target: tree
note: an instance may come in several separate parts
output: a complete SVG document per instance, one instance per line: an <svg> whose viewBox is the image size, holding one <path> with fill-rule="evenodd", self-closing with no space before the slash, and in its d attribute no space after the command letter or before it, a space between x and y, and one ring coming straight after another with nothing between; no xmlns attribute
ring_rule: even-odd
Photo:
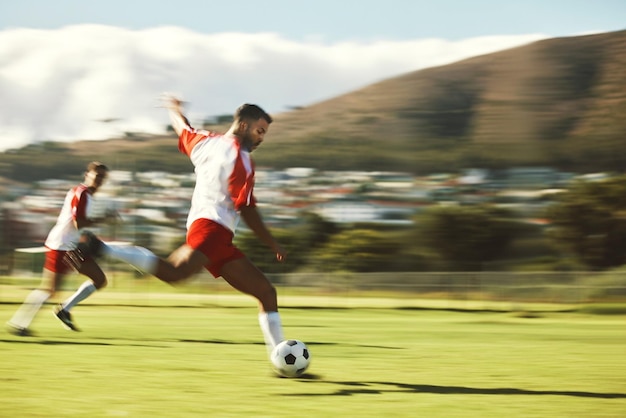
<svg viewBox="0 0 626 418"><path fill-rule="evenodd" d="M443 261L445 269L477 271L482 269L483 263L497 259L507 248L516 234L517 226L511 219L511 215L508 211L487 205L479 206L435 206L428 209L417 217L415 231L417 237L425 246L430 248Z"/></svg>
<svg viewBox="0 0 626 418"><path fill-rule="evenodd" d="M339 232L337 225L332 222L327 220L315 213L311 212L304 212L301 216L301 224L296 228L296 232L298 235L298 240L302 246L304 246L308 249L312 249L317 248L325 244L331 236Z"/></svg>
<svg viewBox="0 0 626 418"><path fill-rule="evenodd" d="M559 195L556 202L547 209L547 217L552 222L547 236L562 249L572 254L586 265L593 269L604 269L623 265L626 261L626 176L620 176L608 180L592 182L588 181L579 181L570 186L567 191Z"/></svg>
<svg viewBox="0 0 626 418"><path fill-rule="evenodd" d="M359 272L406 271L416 268L410 263L412 261L417 265L419 260L412 260L408 259L404 242L395 235L385 231L379 231L371 229L346 229L332 236L325 245L314 252L311 259L315 269L321 271L346 271Z"/></svg>
<svg viewBox="0 0 626 418"><path fill-rule="evenodd" d="M276 254L271 251L266 245L259 241L255 234L248 230L242 231L235 236L234 243L246 256L252 260L257 267L266 273L285 273L293 271L299 268L302 264L304 259L308 253L306 249L301 248L298 244L298 240L295 232L287 229L274 229L273 227L272 232L274 236L287 252L287 259L285 263L279 263L276 259Z"/></svg>

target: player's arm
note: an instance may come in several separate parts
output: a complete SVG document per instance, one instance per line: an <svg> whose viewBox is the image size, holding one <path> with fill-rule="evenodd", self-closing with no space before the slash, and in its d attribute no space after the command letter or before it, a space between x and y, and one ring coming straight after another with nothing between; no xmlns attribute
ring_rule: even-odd
<svg viewBox="0 0 626 418"><path fill-rule="evenodd" d="M76 218L74 221L75 225L77 229L81 229L89 227L94 225L100 223L98 219L96 218L91 218L93 219L87 218Z"/></svg>
<svg viewBox="0 0 626 418"><path fill-rule="evenodd" d="M75 227L78 229L86 228L94 225L108 222L117 219L119 216L115 210L107 210L103 217L89 217L87 214L87 200L88 198L86 193L82 193L73 207L73 219Z"/></svg>
<svg viewBox="0 0 626 418"><path fill-rule="evenodd" d="M86 228L94 225L99 224L116 221L119 217L118 212L113 212L107 211L104 216L100 217L89 218L85 217L76 217L74 220L75 227L78 229Z"/></svg>
<svg viewBox="0 0 626 418"><path fill-rule="evenodd" d="M265 244L275 252L277 260L283 262L286 257L286 252L275 239L263 221L260 214L255 206L244 206L240 208L241 216L250 229L254 232L261 242Z"/></svg>
<svg viewBox="0 0 626 418"><path fill-rule="evenodd" d="M168 97L164 98L165 102L165 106L168 110L170 117L172 126L177 135L180 136L184 129L191 129L191 126L187 118L183 113L183 101L173 96Z"/></svg>

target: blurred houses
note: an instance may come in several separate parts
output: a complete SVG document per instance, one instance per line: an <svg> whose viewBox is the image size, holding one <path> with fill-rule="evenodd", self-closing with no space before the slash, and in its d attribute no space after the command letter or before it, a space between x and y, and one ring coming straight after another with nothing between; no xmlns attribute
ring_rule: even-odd
<svg viewBox="0 0 626 418"><path fill-rule="evenodd" d="M258 169L255 193L264 217L271 225L285 227L297 224L303 212L314 212L330 221L340 224L360 223L381 224L401 227L411 224L416 213L431 205L465 205L491 203L512 209L522 219L532 220L540 216L542 209L576 176L544 167L528 168L513 168L496 172L474 169L459 173L442 173L421 177L399 172L323 172L308 168L295 167L284 170ZM176 175L165 172L134 173L125 171L112 171L108 181L95 196L97 214L113 209L120 213L120 222L93 229L105 239L129 241L148 246L166 254L184 240L185 223L194 184L194 174ZM78 182L50 179L29 185L2 184L0 195L3 249L42 245L49 230L54 223L68 189ZM602 179L605 174L585 174L584 179Z"/></svg>

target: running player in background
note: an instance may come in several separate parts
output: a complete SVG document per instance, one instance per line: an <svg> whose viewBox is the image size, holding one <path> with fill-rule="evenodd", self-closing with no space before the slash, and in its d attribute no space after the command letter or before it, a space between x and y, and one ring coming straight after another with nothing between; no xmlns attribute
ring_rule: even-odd
<svg viewBox="0 0 626 418"><path fill-rule="evenodd" d="M284 339L278 308L276 289L267 278L232 242L240 216L260 240L274 252L278 261L284 261L286 254L265 225L256 207L256 202L253 192L255 171L250 155L263 141L273 119L257 105L245 104L237 108L231 128L224 135L193 128L182 112L182 102L174 97L166 97L166 107L169 111L173 128L179 137L178 149L189 157L195 168L196 182L187 221L187 232L186 243L172 253L167 260L161 259L145 248L141 247L111 245L103 243L91 234L84 234L76 252L68 253L68 260L81 269L82 260L89 260L89 255L107 256L124 261L170 284L186 279L205 267L214 277L221 277L235 289L256 298L259 304L258 320L269 352Z"/></svg>
<svg viewBox="0 0 626 418"><path fill-rule="evenodd" d="M7 323L9 331L16 335L25 336L33 335L29 326L45 302L53 296L60 287L66 275L72 273L72 269L63 261L67 251L75 249L82 229L111 219L112 213L100 218L91 218L92 202L92 196L102 185L108 174L108 168L100 162L94 161L88 164L83 182L68 191L56 223L49 233L44 245L47 249L41 285L27 296L24 302ZM108 284L106 276L96 262L91 258L87 258L77 271L88 278L72 296L56 307L54 312L56 317L69 329L78 331L78 327L73 323L70 311L74 306Z"/></svg>

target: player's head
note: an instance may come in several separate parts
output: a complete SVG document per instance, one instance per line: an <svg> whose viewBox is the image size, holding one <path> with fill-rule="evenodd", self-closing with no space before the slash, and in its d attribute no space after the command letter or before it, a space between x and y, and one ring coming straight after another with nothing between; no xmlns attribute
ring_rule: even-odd
<svg viewBox="0 0 626 418"><path fill-rule="evenodd" d="M257 148L263 141L264 137L268 130L270 125L273 121L272 117L259 106L252 104L243 104L235 112L233 124L233 133L239 137L243 147L250 152Z"/></svg>
<svg viewBox="0 0 626 418"><path fill-rule="evenodd" d="M109 170L107 166L102 163L98 161L91 161L87 166L85 174L85 179L84 184L91 188L95 191L103 184L108 174Z"/></svg>

